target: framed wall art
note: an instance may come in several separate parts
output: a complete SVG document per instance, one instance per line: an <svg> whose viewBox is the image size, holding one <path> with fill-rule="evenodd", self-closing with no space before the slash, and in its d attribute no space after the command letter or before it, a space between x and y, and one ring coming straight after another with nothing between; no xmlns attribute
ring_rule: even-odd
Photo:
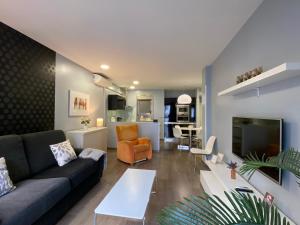
<svg viewBox="0 0 300 225"><path fill-rule="evenodd" d="M89 112L90 96L87 94L71 90L69 90L69 116L88 116L89 114Z"/></svg>

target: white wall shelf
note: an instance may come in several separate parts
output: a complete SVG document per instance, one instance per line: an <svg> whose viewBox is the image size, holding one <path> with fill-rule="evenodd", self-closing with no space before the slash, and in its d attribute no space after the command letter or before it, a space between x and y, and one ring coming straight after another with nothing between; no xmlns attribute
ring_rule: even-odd
<svg viewBox="0 0 300 225"><path fill-rule="evenodd" d="M233 95L241 94L241 93L256 89L257 91L257 95L259 95L259 88L260 88L267 85L287 79L300 75L300 63L283 63L283 64L264 72L261 74L248 80L233 86L218 93L218 96Z"/></svg>

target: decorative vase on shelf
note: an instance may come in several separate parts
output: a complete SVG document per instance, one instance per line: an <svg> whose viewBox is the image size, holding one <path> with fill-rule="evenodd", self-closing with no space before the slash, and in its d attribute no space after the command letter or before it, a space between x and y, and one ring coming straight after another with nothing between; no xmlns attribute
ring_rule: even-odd
<svg viewBox="0 0 300 225"><path fill-rule="evenodd" d="M83 129L86 130L88 129L88 124L89 124L91 120L88 118L81 118L81 124L83 125Z"/></svg>
<svg viewBox="0 0 300 225"><path fill-rule="evenodd" d="M237 167L237 163L235 162L230 161L232 162L228 163L228 167L231 171L231 179L236 179L236 175L237 171L236 172Z"/></svg>
<svg viewBox="0 0 300 225"><path fill-rule="evenodd" d="M237 169L231 169L231 179L236 179L236 172L237 174L236 170Z"/></svg>

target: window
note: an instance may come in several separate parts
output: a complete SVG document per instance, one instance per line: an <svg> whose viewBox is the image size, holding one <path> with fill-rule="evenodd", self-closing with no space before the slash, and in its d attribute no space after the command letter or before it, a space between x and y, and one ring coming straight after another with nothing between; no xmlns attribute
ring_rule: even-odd
<svg viewBox="0 0 300 225"><path fill-rule="evenodd" d="M152 99L138 99L137 102L137 120L140 121L149 121L153 119Z"/></svg>

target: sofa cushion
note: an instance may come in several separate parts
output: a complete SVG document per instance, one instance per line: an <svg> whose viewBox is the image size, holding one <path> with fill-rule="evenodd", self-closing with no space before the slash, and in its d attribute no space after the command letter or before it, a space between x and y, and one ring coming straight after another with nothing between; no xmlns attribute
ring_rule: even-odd
<svg viewBox="0 0 300 225"><path fill-rule="evenodd" d="M48 131L33 133L22 135L24 146L25 152L27 156L31 172L34 174L56 165L58 165L50 149L50 145L65 141L65 136L63 131L59 130L54 130L52 131Z"/></svg>
<svg viewBox="0 0 300 225"><path fill-rule="evenodd" d="M82 159L78 158L61 167L56 166L48 169L40 173L33 177L35 179L51 178L58 177L66 177L70 180L72 188L74 188L77 186L93 173L95 173L100 166L100 163L95 161L91 159Z"/></svg>
<svg viewBox="0 0 300 225"><path fill-rule="evenodd" d="M8 172L4 157L1 157L0 160L0 197L10 192L15 189L15 187L12 182Z"/></svg>
<svg viewBox="0 0 300 225"><path fill-rule="evenodd" d="M51 145L50 144L50 148L59 166L62 166L77 158L77 156L72 146L71 145L69 140L66 140L66 141Z"/></svg>
<svg viewBox="0 0 300 225"><path fill-rule="evenodd" d="M0 217L1 225L31 225L51 208L59 201L63 199L70 191L70 184L67 178L53 178L49 179L33 180L31 179L23 181L17 184L17 188L12 192L0 198Z"/></svg>
<svg viewBox="0 0 300 225"><path fill-rule="evenodd" d="M21 137L17 135L7 135L5 136L1 136L0 139L0 157L4 157L6 162L10 177L13 182L16 183L20 181L29 177L30 175L29 165L24 151L23 144Z"/></svg>

